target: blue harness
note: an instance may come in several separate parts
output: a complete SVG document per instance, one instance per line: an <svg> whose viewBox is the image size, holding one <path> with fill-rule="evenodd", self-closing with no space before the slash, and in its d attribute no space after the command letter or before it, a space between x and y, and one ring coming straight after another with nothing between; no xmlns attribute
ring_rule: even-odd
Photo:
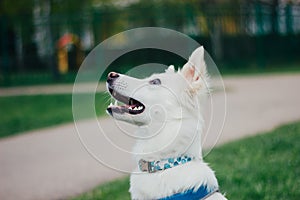
<svg viewBox="0 0 300 200"><path fill-rule="evenodd" d="M196 191L193 190L195 189L191 189L181 193L177 193L171 196L158 199L159 200L202 200L206 198L219 191L218 188L212 189L213 190L208 190L206 186L202 186Z"/></svg>

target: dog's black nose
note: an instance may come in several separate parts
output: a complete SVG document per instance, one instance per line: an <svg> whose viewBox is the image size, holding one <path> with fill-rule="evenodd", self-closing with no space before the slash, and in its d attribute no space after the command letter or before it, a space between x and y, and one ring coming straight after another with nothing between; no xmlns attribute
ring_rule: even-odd
<svg viewBox="0 0 300 200"><path fill-rule="evenodd" d="M119 77L119 74L115 72L110 72L108 75L107 79L107 83L111 84L115 79Z"/></svg>

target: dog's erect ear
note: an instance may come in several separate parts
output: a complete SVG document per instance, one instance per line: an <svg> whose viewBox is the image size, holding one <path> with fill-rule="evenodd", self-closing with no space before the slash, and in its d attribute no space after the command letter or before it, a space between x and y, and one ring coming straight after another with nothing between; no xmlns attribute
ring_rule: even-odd
<svg viewBox="0 0 300 200"><path fill-rule="evenodd" d="M206 69L206 66L204 58L204 49L202 46L194 50L188 61L183 67L181 71L181 72L184 77L189 83L191 87L191 94L197 93L201 88L207 88L208 86L208 77Z"/></svg>
<svg viewBox="0 0 300 200"><path fill-rule="evenodd" d="M206 65L204 59L204 49L202 46L194 50L188 61L183 67L181 71L182 75L190 82L196 81L200 78L206 74Z"/></svg>

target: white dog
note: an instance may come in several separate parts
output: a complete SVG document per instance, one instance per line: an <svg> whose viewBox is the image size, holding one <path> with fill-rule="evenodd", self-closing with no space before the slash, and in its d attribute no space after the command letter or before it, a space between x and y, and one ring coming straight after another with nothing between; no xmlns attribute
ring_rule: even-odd
<svg viewBox="0 0 300 200"><path fill-rule="evenodd" d="M160 199L167 200L188 199L227 200L219 191L219 186L213 171L203 162L201 148L201 135L204 124L201 112L202 99L208 91L208 78L204 56L204 47L199 47L193 52L188 61L183 67L181 71L175 72L174 67L170 66L165 73L155 74L145 79L138 79L113 72L109 73L107 80L107 88L114 99L124 104L122 105L111 105L107 108L107 112L113 117L118 120L125 121L138 126L136 134L137 140L134 149L137 166L136 172L132 173L130 179L130 191L132 199Z"/></svg>

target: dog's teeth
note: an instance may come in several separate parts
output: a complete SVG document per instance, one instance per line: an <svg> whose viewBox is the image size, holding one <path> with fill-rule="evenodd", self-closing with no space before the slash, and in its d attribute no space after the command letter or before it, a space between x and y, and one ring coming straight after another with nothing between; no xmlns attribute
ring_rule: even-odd
<svg viewBox="0 0 300 200"><path fill-rule="evenodd" d="M141 106L139 106L138 109L140 110L144 107Z"/></svg>
<svg viewBox="0 0 300 200"><path fill-rule="evenodd" d="M127 108L130 110L132 110L132 107Z"/></svg>
<svg viewBox="0 0 300 200"><path fill-rule="evenodd" d="M133 110L138 110L137 106L136 108L135 106Z"/></svg>

